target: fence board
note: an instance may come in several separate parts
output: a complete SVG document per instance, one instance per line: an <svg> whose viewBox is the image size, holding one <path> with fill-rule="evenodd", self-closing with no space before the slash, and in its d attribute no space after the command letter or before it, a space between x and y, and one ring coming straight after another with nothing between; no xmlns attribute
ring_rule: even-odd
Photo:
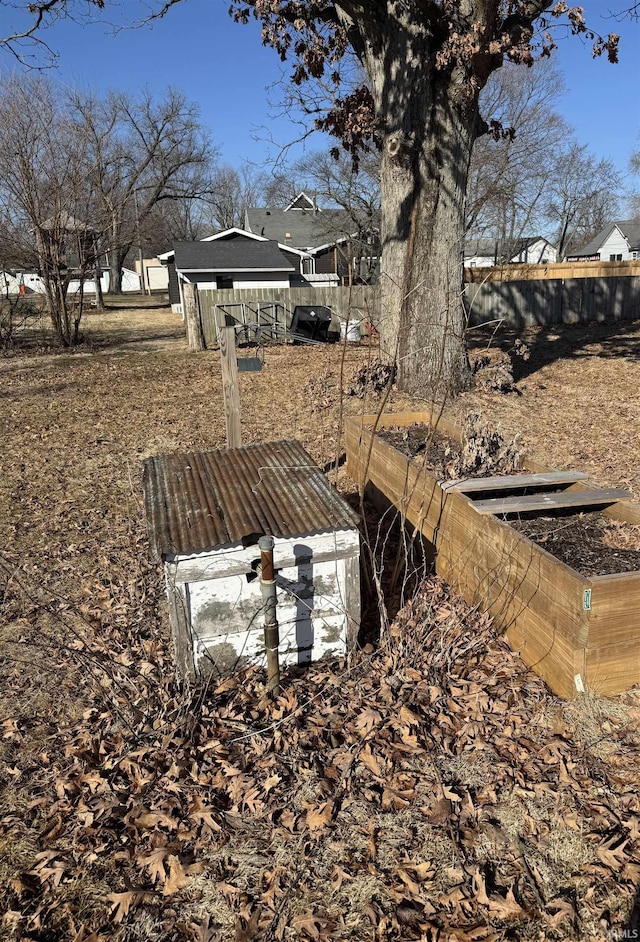
<svg viewBox="0 0 640 942"><path fill-rule="evenodd" d="M512 264L504 266L466 268L465 273L465 282L476 283L531 280L589 278L605 278L631 276L640 276L640 260L628 260L617 262L564 262L545 265L533 264Z"/></svg>
<svg viewBox="0 0 640 942"><path fill-rule="evenodd" d="M615 320L628 321L640 319L640 276L622 276L563 279L543 277L536 281L530 279L466 284L465 294L470 307L470 322L473 326L501 319L512 327L545 326ZM199 292L204 335L208 347L217 344L218 329L228 323L245 320L256 323L259 309L262 324L273 322L288 327L294 307L298 305L325 305L333 311L332 330L339 331L340 321L356 318L376 324L380 322L381 308L379 286L355 286L351 288L292 288L282 289L208 290L201 288ZM604 263L615 268L627 263ZM231 305L244 305L246 316L242 316L242 308ZM559 266L535 266L541 269Z"/></svg>
<svg viewBox="0 0 640 942"><path fill-rule="evenodd" d="M513 327L561 324L578 324L616 320L629 321L640 319L640 277L622 277L580 278L565 280L515 281L476 283L466 285L465 294L470 307L470 323L475 326L500 318Z"/></svg>
<svg viewBox="0 0 640 942"><path fill-rule="evenodd" d="M380 308L379 290L372 286L354 286L350 288L297 288L273 289L269 288L208 290L200 286L200 298L203 329L207 345L216 345L219 328L233 322L269 323L272 319L282 326L289 327L295 305L322 305L330 308L333 314L331 329L338 332L341 321L352 319L377 322ZM269 307L273 313L269 316Z"/></svg>

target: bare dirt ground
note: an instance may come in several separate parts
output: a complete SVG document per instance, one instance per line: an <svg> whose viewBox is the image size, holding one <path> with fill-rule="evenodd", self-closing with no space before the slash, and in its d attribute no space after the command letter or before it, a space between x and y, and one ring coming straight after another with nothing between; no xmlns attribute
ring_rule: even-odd
<svg viewBox="0 0 640 942"><path fill-rule="evenodd" d="M437 580L429 580L399 616L379 648L367 648L353 664L323 663L300 676L285 675L283 696L275 703L266 699L260 671L186 693L173 682L161 572L149 559L141 495L141 462L152 453L223 446L225 437L218 354L187 354L180 321L169 309L138 301L86 318L84 346L72 354L19 352L0 361L2 472L0 476L0 669L2 676L0 763L0 940L98 940L382 940L613 939L635 924L634 901L640 881L640 805L638 773L640 702L636 693L608 700L590 696L569 704L557 700L494 633L487 617L469 610ZM640 325L530 335L532 354L513 394L470 392L454 407L457 415L476 404L522 436L535 456L554 465L586 469L602 484L625 484L639 500ZM342 414L376 410L377 404L340 395L350 373L376 351L348 346L268 348L262 373L240 374L244 441L297 437L321 465L340 456ZM421 407L393 393L388 408ZM343 468L336 483L350 487Z"/></svg>

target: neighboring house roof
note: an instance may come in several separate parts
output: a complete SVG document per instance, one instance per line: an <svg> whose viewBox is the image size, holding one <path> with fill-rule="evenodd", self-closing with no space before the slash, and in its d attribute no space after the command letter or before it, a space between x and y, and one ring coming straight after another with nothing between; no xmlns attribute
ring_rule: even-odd
<svg viewBox="0 0 640 942"><path fill-rule="evenodd" d="M218 231L211 235L199 241L208 242L220 240L228 240L235 237L242 237L259 241L268 241L265 237L252 233L237 227L232 227L227 229Z"/></svg>
<svg viewBox="0 0 640 942"><path fill-rule="evenodd" d="M202 243L208 243L220 241L225 241L229 244L237 245L241 239L262 243L270 241L265 237L258 235L236 227L218 232L201 240ZM290 245L278 244L280 249L291 253L301 257L305 257L309 254ZM161 263L166 263L175 256L175 248L156 256ZM195 243L190 242L185 244L191 245Z"/></svg>
<svg viewBox="0 0 640 942"><path fill-rule="evenodd" d="M300 197L286 209L252 208L247 209L245 215L245 227L252 233L276 240L280 243L299 249L314 250L332 245L353 235L357 228L350 213L342 209L302 209L295 205Z"/></svg>
<svg viewBox="0 0 640 942"><path fill-rule="evenodd" d="M294 272L294 267L283 255L276 242L270 241L257 241L247 240L196 242L179 242L174 245L176 269L183 272L207 272L220 273L246 271L261 271Z"/></svg>
<svg viewBox="0 0 640 942"><path fill-rule="evenodd" d="M45 231L50 231L57 230L65 232L93 232L94 230L85 223L79 220L68 212L63 210L59 215L50 217L41 224L40 228Z"/></svg>
<svg viewBox="0 0 640 942"><path fill-rule="evenodd" d="M539 242L551 245L544 237L536 236L519 239L512 241L490 238L469 239L465 241L464 254L466 258L476 257L505 258L511 259L525 252Z"/></svg>
<svg viewBox="0 0 640 942"><path fill-rule="evenodd" d="M314 198L310 197L302 190L289 204L284 211L286 212L292 210L304 210L309 209L314 210L318 208Z"/></svg>
<svg viewBox="0 0 640 942"><path fill-rule="evenodd" d="M595 255L613 232L616 227L628 241L630 251L640 251L640 219L632 219L634 220L615 221L604 227L591 241L581 248L571 253L572 258Z"/></svg>

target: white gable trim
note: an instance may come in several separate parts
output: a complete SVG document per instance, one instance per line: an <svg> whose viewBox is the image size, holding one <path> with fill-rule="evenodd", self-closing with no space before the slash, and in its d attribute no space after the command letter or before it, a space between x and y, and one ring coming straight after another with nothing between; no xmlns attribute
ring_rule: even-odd
<svg viewBox="0 0 640 942"><path fill-rule="evenodd" d="M269 241L267 238L238 227L232 227L205 238L199 241L206 242L215 241L221 238L234 234L242 235L257 241Z"/></svg>
<svg viewBox="0 0 640 942"><path fill-rule="evenodd" d="M289 267L284 268L278 267L258 268L250 267L245 268L228 266L221 268L213 268L213 267L194 269L188 268L182 269L177 269L178 274L212 273L217 274L247 273L252 272L257 272L261 273L268 272L279 272L292 273L293 269Z"/></svg>
<svg viewBox="0 0 640 942"><path fill-rule="evenodd" d="M322 211L316 204L314 200L309 197L304 191L301 191L290 203L283 211L285 212L296 209L295 204L303 197L308 201L310 210L316 210L320 212Z"/></svg>

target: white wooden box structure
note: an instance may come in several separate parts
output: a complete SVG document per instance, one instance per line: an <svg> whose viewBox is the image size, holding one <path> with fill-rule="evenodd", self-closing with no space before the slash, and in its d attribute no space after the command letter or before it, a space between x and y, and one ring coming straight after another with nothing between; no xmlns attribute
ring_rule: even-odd
<svg viewBox="0 0 640 942"><path fill-rule="evenodd" d="M274 566L276 571L280 664L304 664L324 656L344 653L356 643L360 619L359 519L296 440L250 445L240 448L161 456L147 459L144 470L145 500L152 553L164 563L172 633L179 675L185 679L230 672L246 664L265 662L263 602L257 568L260 558L257 539L266 533L275 537Z"/></svg>

